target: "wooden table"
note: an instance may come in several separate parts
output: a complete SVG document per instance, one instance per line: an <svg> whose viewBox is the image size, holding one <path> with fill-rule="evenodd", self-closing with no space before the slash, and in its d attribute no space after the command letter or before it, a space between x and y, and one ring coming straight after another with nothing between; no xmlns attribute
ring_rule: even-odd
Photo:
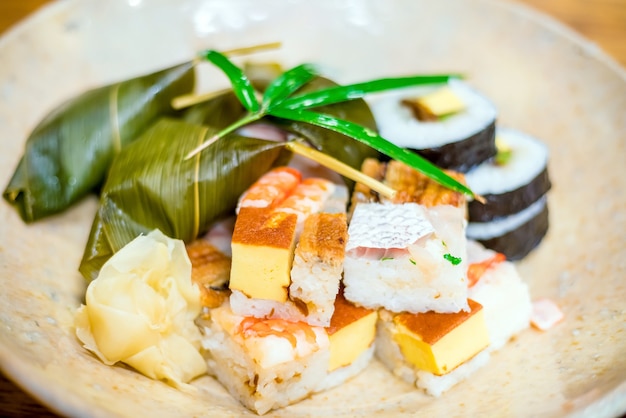
<svg viewBox="0 0 626 418"><path fill-rule="evenodd" d="M520 0L557 18L596 43L619 62L626 67L626 0ZM0 416L27 416L52 417L56 416L0 374ZM0 35L7 30L14 24L51 0L1 0L0 5Z"/></svg>

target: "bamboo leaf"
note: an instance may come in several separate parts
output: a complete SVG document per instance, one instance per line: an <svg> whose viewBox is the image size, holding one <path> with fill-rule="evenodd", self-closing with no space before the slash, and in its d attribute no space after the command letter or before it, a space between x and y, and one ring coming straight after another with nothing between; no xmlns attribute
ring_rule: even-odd
<svg viewBox="0 0 626 418"><path fill-rule="evenodd" d="M382 137L372 130L352 122L315 112L305 110L275 109L269 113L273 116L286 119L299 121L323 127L350 137L364 143L391 158L404 163L424 174L443 185L453 190L472 196L474 195L472 191L464 185L446 174L440 169L414 152L401 148L386 140Z"/></svg>
<svg viewBox="0 0 626 418"><path fill-rule="evenodd" d="M316 68L310 64L301 64L283 73L268 85L263 97L263 106L266 108L270 108L275 104L282 102L287 97L296 91L305 84L313 79L317 73Z"/></svg>
<svg viewBox="0 0 626 418"><path fill-rule="evenodd" d="M101 185L114 155L122 148L131 142L160 116L174 114L169 102L175 97L191 91L195 82L193 63L186 63L171 68L111 85L91 90L71 99L55 109L42 120L27 139L23 156L3 194L4 198L15 207L25 222L31 222L62 211Z"/></svg>
<svg viewBox="0 0 626 418"><path fill-rule="evenodd" d="M421 75L408 77L379 79L366 82L342 86L336 86L321 90L305 94L295 96L283 101L280 108L288 109L306 109L319 106L332 104L364 97L367 94L389 90L409 87L419 85L445 83L451 79L461 77L457 75Z"/></svg>
<svg viewBox="0 0 626 418"><path fill-rule="evenodd" d="M225 55L213 50L209 50L202 53L202 56L222 70L229 79L232 85L233 90L245 108L251 112L256 112L261 108L256 98L255 91L250 81L241 69L232 63Z"/></svg>
<svg viewBox="0 0 626 418"><path fill-rule="evenodd" d="M216 129L172 119L162 119L149 129L135 142L122 150L112 163L110 173L101 193L100 206L96 215L79 270L89 280L95 278L102 264L113 254L138 235L158 228L165 234L188 242L205 232L214 221L229 214L234 208L240 195L263 174L268 171L279 157L284 144L275 142L232 135L216 143L204 152L187 161L183 161L183 156L201 142L214 135Z"/></svg>

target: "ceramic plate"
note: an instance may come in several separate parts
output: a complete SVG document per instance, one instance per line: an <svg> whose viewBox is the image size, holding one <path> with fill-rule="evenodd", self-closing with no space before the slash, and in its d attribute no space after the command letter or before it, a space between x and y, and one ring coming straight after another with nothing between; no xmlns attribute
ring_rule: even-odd
<svg viewBox="0 0 626 418"><path fill-rule="evenodd" d="M518 266L530 286L533 298L548 297L558 301L566 320L546 333L528 330L493 356L489 365L436 400L397 380L377 362L350 383L271 414L279 416L363 416L372 414L442 416L560 416L564 415L611 416L626 412L626 251L626 178L623 171L626 152L626 73L591 44L555 22L524 7L499 1L475 0L416 1L248 0L171 0L64 1L48 6L0 39L0 183L6 185L20 157L26 137L40 119L55 106L86 89L189 59L195 51L206 48L225 49L280 40L284 48L256 56L260 60L279 60L287 65L308 61L322 63L330 76L341 82L421 72L464 72L469 82L497 103L500 125L518 128L547 142L551 152L549 168L554 186L549 195L551 229L541 246ZM72 416L216 416L249 414L215 380L205 376L194 383L197 394L183 393L122 367L106 367L80 347L72 331L72 320L86 287L77 270L97 202L91 197L64 214L26 226L4 200L0 204L0 362L5 372L54 410ZM209 74L201 80L201 90L215 88L224 81Z"/></svg>

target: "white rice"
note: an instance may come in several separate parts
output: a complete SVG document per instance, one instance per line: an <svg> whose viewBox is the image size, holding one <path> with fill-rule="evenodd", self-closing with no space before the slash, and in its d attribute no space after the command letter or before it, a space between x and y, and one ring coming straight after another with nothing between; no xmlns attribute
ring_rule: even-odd
<svg viewBox="0 0 626 418"><path fill-rule="evenodd" d="M426 122L420 121L414 117L411 109L401 103L402 99L419 97L440 89L442 85L432 86L425 86L396 90L375 95L368 100L380 132L383 137L399 146L417 149L433 148L465 139L484 129L495 121L497 114L495 106L487 99L479 94L462 81L458 80L452 80L447 84L466 106L465 110L435 122Z"/></svg>
<svg viewBox="0 0 626 418"><path fill-rule="evenodd" d="M340 385L353 377L357 375L367 367L373 358L375 350L375 345L373 342L370 347L359 355L351 364L338 368L327 374L316 390L318 393Z"/></svg>
<svg viewBox="0 0 626 418"><path fill-rule="evenodd" d="M331 318L334 312L334 302L339 290L339 284L342 274L343 264L339 262L334 266L329 265L319 260L316 262L307 262L300 253L296 250L291 273L292 282L289 289L289 295L291 299L298 299L307 305L307 315L303 318L308 324L326 327L330 325Z"/></svg>

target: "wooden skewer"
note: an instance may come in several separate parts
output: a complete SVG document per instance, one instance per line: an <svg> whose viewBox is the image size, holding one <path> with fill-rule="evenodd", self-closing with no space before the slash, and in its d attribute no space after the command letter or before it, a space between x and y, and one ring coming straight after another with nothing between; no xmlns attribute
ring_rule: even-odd
<svg viewBox="0 0 626 418"><path fill-rule="evenodd" d="M196 94L192 93L179 96L172 99L171 103L172 109L179 110L209 100L224 93L231 89L223 89L223 90L201 94ZM246 55L266 50L277 49L282 46L282 42L273 42L222 51L222 54L229 56L235 56ZM194 63L197 64L203 61L201 57L194 57Z"/></svg>
<svg viewBox="0 0 626 418"><path fill-rule="evenodd" d="M282 42L270 42L272 43L267 43L255 45L247 47L244 47L223 51L222 54L229 56L247 55L253 53L265 50L278 49L282 46Z"/></svg>
<svg viewBox="0 0 626 418"><path fill-rule="evenodd" d="M292 141L285 144L285 147L296 154L301 155L314 161L356 182L361 183L388 199L393 199L397 191L353 168L336 159L316 150L301 143Z"/></svg>
<svg viewBox="0 0 626 418"><path fill-rule="evenodd" d="M221 90L209 92L202 94L186 94L175 97L171 102L172 109L178 110L206 101L219 96L231 90L230 88L226 88Z"/></svg>

